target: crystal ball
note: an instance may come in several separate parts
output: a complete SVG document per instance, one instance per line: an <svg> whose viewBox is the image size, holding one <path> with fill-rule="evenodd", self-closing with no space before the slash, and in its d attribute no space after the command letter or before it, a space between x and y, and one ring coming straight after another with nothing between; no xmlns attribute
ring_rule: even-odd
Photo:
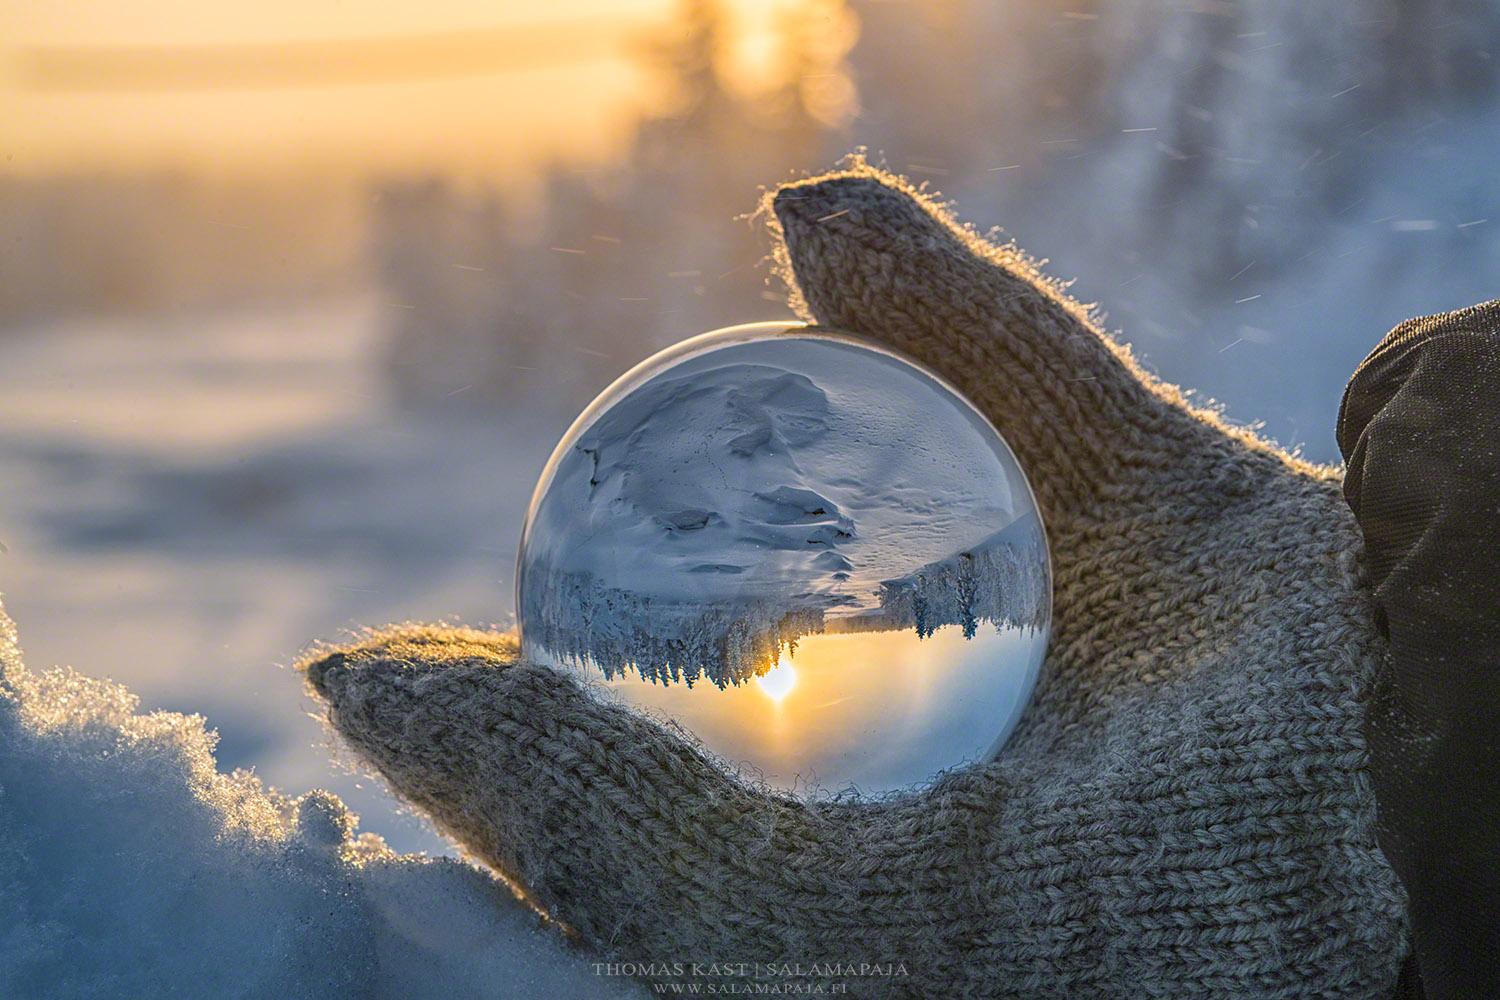
<svg viewBox="0 0 1500 1000"><path fill-rule="evenodd" d="M641 363L610 386L578 418L553 452L535 491L522 532L516 580L523 655L576 675L594 695L678 724L733 772L798 795L847 789L880 794L919 786L939 771L993 757L1014 727L1038 678L1050 629L1050 561L1041 517L1021 465L991 423L951 385L918 363L867 339L823 328L761 322L720 330L684 342Z"/></svg>

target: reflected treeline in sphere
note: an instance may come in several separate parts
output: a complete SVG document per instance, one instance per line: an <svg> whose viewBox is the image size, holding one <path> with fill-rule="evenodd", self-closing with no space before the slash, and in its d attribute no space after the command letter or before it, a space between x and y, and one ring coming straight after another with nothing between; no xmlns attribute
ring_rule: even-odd
<svg viewBox="0 0 1500 1000"><path fill-rule="evenodd" d="M940 770L994 755L1014 725L1038 677L1050 624L1050 567L1043 526L1028 483L1011 450L978 411L936 375L870 340L816 328L774 323L729 328L684 342L642 363L611 386L581 415L555 450L536 489L521 538L516 600L526 657L578 673L595 692L677 722L728 763L781 789L889 791L920 783Z"/></svg>

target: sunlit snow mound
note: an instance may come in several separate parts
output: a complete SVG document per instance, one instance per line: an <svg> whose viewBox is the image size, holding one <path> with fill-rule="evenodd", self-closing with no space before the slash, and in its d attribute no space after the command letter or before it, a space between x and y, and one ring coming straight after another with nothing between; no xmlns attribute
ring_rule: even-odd
<svg viewBox="0 0 1500 1000"><path fill-rule="evenodd" d="M317 790L293 799L268 789L249 773L218 774L203 718L166 712L137 715L137 699L121 686L61 669L32 674L21 663L14 626L0 608L0 995L10 1000L153 996L323 998L624 996L631 986L593 975L592 957L573 948L485 872L459 861L395 855L373 834L353 835L356 819L333 794Z"/></svg>

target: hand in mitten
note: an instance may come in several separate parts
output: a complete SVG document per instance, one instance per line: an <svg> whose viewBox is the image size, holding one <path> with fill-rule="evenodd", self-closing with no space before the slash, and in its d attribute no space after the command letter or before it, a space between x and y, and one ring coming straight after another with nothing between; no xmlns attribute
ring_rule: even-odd
<svg viewBox="0 0 1500 1000"><path fill-rule="evenodd" d="M580 935L623 960L704 963L699 979L726 975L725 963L802 963L813 979L842 981L850 994L938 997L1387 997L1408 950L1403 891L1378 849L1360 717L1382 650L1360 574L1360 535L1335 470L1305 463L1200 409L1143 370L1016 250L983 242L902 181L857 163L850 170L784 186L767 199L796 308L817 323L874 337L924 362L962 389L1002 431L1030 478L1049 533L1054 575L1052 640L1032 704L998 759L949 772L927 788L883 801L795 801L739 783L674 734L622 708L597 703L566 675L520 660L513 637L462 629L396 627L303 665L337 732L402 795Z"/></svg>

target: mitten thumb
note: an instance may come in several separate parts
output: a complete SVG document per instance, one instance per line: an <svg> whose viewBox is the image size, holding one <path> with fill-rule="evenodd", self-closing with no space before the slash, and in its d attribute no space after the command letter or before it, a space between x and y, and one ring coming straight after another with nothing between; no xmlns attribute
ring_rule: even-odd
<svg viewBox="0 0 1500 1000"><path fill-rule="evenodd" d="M1050 524L1073 510L1093 510L1189 481L1207 489L1245 487L1256 473L1274 474L1282 463L1252 436L1228 427L1214 413L1190 405L1180 390L1143 370L1126 347L1102 333L1089 310L1075 302L1015 246L988 242L952 218L942 205L902 180L853 158L847 169L779 187L764 199L781 275L791 288L793 307L807 319L877 339L922 361L951 381L984 411L1015 450Z"/></svg>
<svg viewBox="0 0 1500 1000"><path fill-rule="evenodd" d="M551 916L603 947L626 944L635 958L710 955L730 940L742 943L741 957L836 957L841 942L863 941L865 955L891 951L887 930L868 922L872 906L906 907L937 914L945 907L908 879L913 866L932 871L926 852L953 853L944 817L925 814L914 804L827 811L740 784L688 743L624 708L597 702L564 673L518 661L514 637L463 629L407 626L369 634L353 645L316 655L299 665L339 734L389 781L394 790ZM924 830L925 847L907 838L904 853L876 852L892 821ZM819 928L817 940L792 940L801 928ZM781 898L782 912L765 911L755 902Z"/></svg>

